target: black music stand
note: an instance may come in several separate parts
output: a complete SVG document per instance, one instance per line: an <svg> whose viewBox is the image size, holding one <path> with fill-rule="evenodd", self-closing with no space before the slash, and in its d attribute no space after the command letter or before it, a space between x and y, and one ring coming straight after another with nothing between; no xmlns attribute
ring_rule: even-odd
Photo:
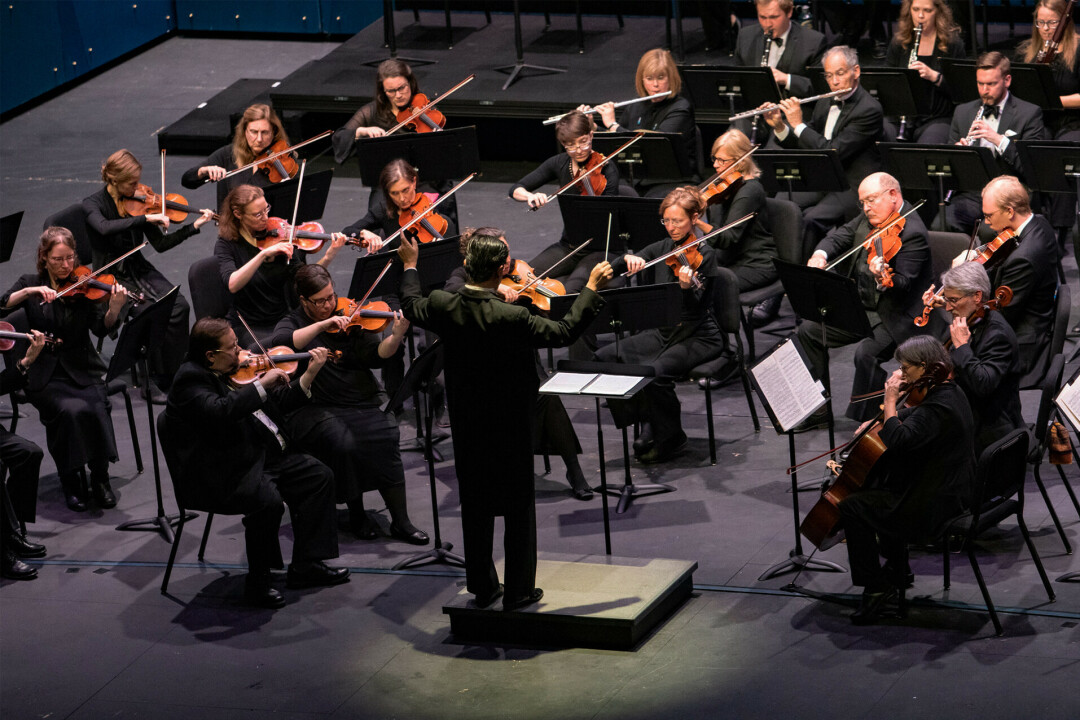
<svg viewBox="0 0 1080 720"><path fill-rule="evenodd" d="M599 489L601 494L606 554L612 555L608 495L621 493L616 512L621 513L628 508L635 492L639 494L655 494L675 490L668 485L633 485L630 479L630 466L629 447L626 426L622 427L623 454L627 480L620 492L608 488L602 422L601 399L630 400L652 381L656 371L653 367L586 361L561 360L558 369L560 373L584 373L594 375L614 375L640 378L633 386L617 394L584 390L574 393L563 393L541 388L540 392L558 394L593 395L595 402L601 485ZM555 381L556 376L546 382L548 386Z"/></svg>
<svg viewBox="0 0 1080 720"><path fill-rule="evenodd" d="M514 0L513 5L515 38L516 60L514 64L494 68L497 72L510 73L502 88L504 91L517 80L524 70L535 70L537 75L566 73L566 69L535 65L525 63L522 39L520 1Z"/></svg>
<svg viewBox="0 0 1080 720"><path fill-rule="evenodd" d="M24 213L24 211L19 211L10 215L0 218L0 263L5 263L10 260Z"/></svg>
<svg viewBox="0 0 1080 720"><path fill-rule="evenodd" d="M404 133L375 138L361 138L355 142L362 184L368 187L378 187L379 175L387 164L394 159L404 159L419 170L424 179L430 182L463 177L481 170L479 158L476 129L473 125L436 132L418 133Z"/></svg>
<svg viewBox="0 0 1080 720"><path fill-rule="evenodd" d="M425 456L428 468L434 535L434 548L397 563L392 569L396 570L435 563L443 563L465 567L464 557L450 552L454 545L441 539L435 469L434 449L431 441L434 416L434 411L429 400L424 403L425 445ZM436 341L417 357L413 361L394 397L388 400L383 412L398 412L409 397L429 396L430 388L436 381L436 377L442 370L444 357L441 341Z"/></svg>
<svg viewBox="0 0 1080 720"><path fill-rule="evenodd" d="M937 191L941 230L945 230L945 209L948 191L980 191L992 178L999 174L992 151L988 148L951 145L938 145L899 143L878 143L884 165L905 190Z"/></svg>
<svg viewBox="0 0 1080 720"><path fill-rule="evenodd" d="M611 241L609 249L612 258L620 256L630 249L640 249L656 240L659 233L659 209L662 199L621 196L587 196L564 193L557 198L569 246L576 247L588 240L587 252L602 252L606 246L609 216L611 220ZM536 268L540 272L547 268Z"/></svg>
<svg viewBox="0 0 1080 720"><path fill-rule="evenodd" d="M696 110L708 110L727 111L730 116L744 110L754 109L767 102L776 104L783 98L774 78L770 67L738 67L698 66L680 66L680 76Z"/></svg>
<svg viewBox="0 0 1080 720"><path fill-rule="evenodd" d="M813 569L834 572L846 572L845 568L835 563L805 555L802 545L800 529L800 513L798 497L797 460L793 428L800 416L804 419L817 409L807 408L797 416L789 418L787 426L778 418L774 403L785 402L786 398L775 396L784 394L784 389L772 387L761 379L765 374L760 369L772 363L774 354L795 350L805 369L808 364L805 355L796 338L792 337L780 343L766 354L751 370L751 378L760 400L777 432L788 436L792 503L795 534L794 548L789 553L788 558L768 568L757 580L764 581L793 570ZM785 376L786 381L791 382L791 372L781 368L776 368ZM822 395L828 404L828 390Z"/></svg>
<svg viewBox="0 0 1080 720"><path fill-rule="evenodd" d="M1043 192L1068 194L1074 193L1080 196L1080 144L1066 142L1019 140L1015 141L1024 166L1028 170L1026 178L1033 189Z"/></svg>
<svg viewBox="0 0 1080 720"><path fill-rule="evenodd" d="M630 185L634 186L637 182L647 182L651 184L683 182L689 173L687 168L681 168L674 146L674 142L683 142L682 136L675 133L650 132L632 145L619 153L613 161L623 169ZM593 148L608 157L637 133L619 131L615 133L594 134Z"/></svg>
<svg viewBox="0 0 1080 720"><path fill-rule="evenodd" d="M919 76L916 70L904 68L866 67L861 70L859 84L881 103L884 117L898 117L905 116L912 119L917 116L930 114L930 97L925 83L919 81Z"/></svg>
<svg viewBox="0 0 1080 720"><path fill-rule="evenodd" d="M1059 111L1063 109L1060 100L1060 95L1054 83L1053 73L1049 65L1018 63L1011 64L1010 74L1012 78L1009 91L1019 98L1037 105L1044 110ZM942 72L953 96L954 101L960 104L980 99L978 92L976 78L976 61L969 59L941 58Z"/></svg>
<svg viewBox="0 0 1080 720"><path fill-rule="evenodd" d="M767 193L771 196L786 191L790 201L794 192L836 192L850 188L836 150L760 150L754 153L754 160L761 170L760 179Z"/></svg>
<svg viewBox="0 0 1080 720"><path fill-rule="evenodd" d="M296 214L296 224L318 220L323 217L333 175L333 168L305 175L301 190L300 201ZM270 185L264 188L264 196L268 204L278 210L278 216L288 218L292 217L292 210L296 204L296 192L300 182L299 176L286 181Z"/></svg>
<svg viewBox="0 0 1080 720"><path fill-rule="evenodd" d="M176 286L149 307L125 322L113 353L105 380L109 382L126 372L137 364L142 377L149 377L147 360L150 349L160 346L166 332L173 306L180 288ZM173 525L180 521L180 514L167 515L164 509L157 444L156 426L153 401L149 393L145 396L150 434L157 505L157 514L153 517L125 522L117 526L117 530L146 531L159 532L168 543L173 543ZM195 512L185 511L185 522L198 516Z"/></svg>
<svg viewBox="0 0 1080 720"><path fill-rule="evenodd" d="M387 59L396 59L406 62L414 67L438 63L439 61L400 56L397 54L396 37L393 14L394 10L393 0L383 0L383 23L384 47L388 47L390 51L389 57L365 62L363 66L376 67Z"/></svg>

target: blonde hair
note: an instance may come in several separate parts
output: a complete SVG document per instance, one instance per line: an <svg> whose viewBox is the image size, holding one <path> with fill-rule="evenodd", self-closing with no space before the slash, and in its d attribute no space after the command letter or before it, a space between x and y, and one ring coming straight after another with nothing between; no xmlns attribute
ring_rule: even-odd
<svg viewBox="0 0 1080 720"><path fill-rule="evenodd" d="M993 179L983 189L982 196L988 198L1001 209L1011 209L1021 215L1028 215L1031 211L1029 193L1016 176L1004 175Z"/></svg>
<svg viewBox="0 0 1080 720"><path fill-rule="evenodd" d="M1057 14L1060 22L1069 23L1064 32L1059 47L1058 56L1064 63L1067 68L1073 68L1076 60L1078 42L1074 23L1064 15L1066 4L1065 0L1038 0L1034 7L1033 14L1031 37L1020 44L1017 50L1017 59L1026 63L1032 63L1043 46L1038 28L1035 24L1039 8L1046 8Z"/></svg>
<svg viewBox="0 0 1080 720"><path fill-rule="evenodd" d="M271 124L273 131L272 143L282 140L289 145L289 140L281 121L273 109L268 105L259 103L250 106L246 109L235 127L232 147L234 163L238 168L250 163L256 158L247 142L246 131L250 123L261 120L266 120Z"/></svg>
<svg viewBox="0 0 1080 720"><path fill-rule="evenodd" d="M700 190L694 186L685 186L672 189L661 203L659 212L662 217L669 207L677 206L684 210L689 218L696 214L700 215L706 209L706 201Z"/></svg>
<svg viewBox="0 0 1080 720"><path fill-rule="evenodd" d="M934 20L936 47L943 52L947 50L951 39L958 36L961 29L954 19L951 8L944 0L933 0L935 13ZM914 0L903 0L897 27L894 37L902 46L908 46L912 44L914 37L914 25L911 15L911 6Z"/></svg>
<svg viewBox="0 0 1080 720"><path fill-rule="evenodd" d="M101 176L103 181L114 186L121 183L141 177L142 165L128 149L120 149L110 155L101 167Z"/></svg>
<svg viewBox="0 0 1080 720"><path fill-rule="evenodd" d="M748 137L741 131L737 129L730 129L715 139L711 149L711 155L715 156L721 148L725 148L736 159L748 153L752 146ZM746 158L737 164L734 170L750 178L756 178L760 176L761 172L751 156Z"/></svg>
<svg viewBox="0 0 1080 720"><path fill-rule="evenodd" d="M642 57L638 64L635 76L635 87L639 97L645 97L649 95L644 84L644 76L664 73L668 78L670 94L667 98L673 98L679 95L681 88L681 79L675 62L670 52L664 49L658 48L647 51Z"/></svg>

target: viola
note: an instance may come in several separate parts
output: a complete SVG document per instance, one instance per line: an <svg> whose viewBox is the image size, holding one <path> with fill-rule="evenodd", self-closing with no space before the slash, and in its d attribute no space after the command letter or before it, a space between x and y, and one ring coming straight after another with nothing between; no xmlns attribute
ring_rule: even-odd
<svg viewBox="0 0 1080 720"><path fill-rule="evenodd" d="M988 271L1002 262L1018 247L1018 240L1015 232L1010 228L1006 228L989 242L974 249L975 254L970 261L979 263L984 265ZM929 304L924 304L922 315L914 319L914 324L919 327L923 327L929 322L930 314L942 297L944 289L943 287L932 296Z"/></svg>
<svg viewBox="0 0 1080 720"><path fill-rule="evenodd" d="M278 242L290 241L299 249L306 252L317 252L323 247L324 243L332 239L332 234L326 232L320 223L312 221L293 226L285 219L270 216L267 220L267 231L265 237L257 240L257 245L262 249ZM368 241L353 237L345 239L346 244L354 245L360 247L366 247Z"/></svg>
<svg viewBox="0 0 1080 720"><path fill-rule="evenodd" d="M382 301L375 301L362 304L345 297L338 297L335 314L341 315L350 319L346 331L356 327L373 332L381 332L391 325L394 320L395 315L388 304ZM335 326L326 331L330 333L336 333L340 330Z"/></svg>
<svg viewBox="0 0 1080 720"><path fill-rule="evenodd" d="M734 171L728 176L722 176L701 188L701 192L706 200L707 205L712 205L723 201L732 194L738 191L745 181L745 175L738 171Z"/></svg>
<svg viewBox="0 0 1080 720"><path fill-rule="evenodd" d="M0 321L0 352L6 352L12 349L18 340L33 340L33 334L20 332L16 331L13 325L6 322ZM45 334L44 338L46 347L54 349L62 344L62 340L54 337L50 334Z"/></svg>
<svg viewBox="0 0 1080 720"><path fill-rule="evenodd" d="M299 165L291 153L287 152L290 148L288 141L283 138L278 140L259 154L256 158L255 169L267 172L271 183L277 183L290 179L295 176L299 169Z"/></svg>
<svg viewBox="0 0 1080 720"><path fill-rule="evenodd" d="M425 193L416 193L412 205L405 209L399 209L398 218L399 227L404 228L412 223L411 227L404 231L414 242L427 243L437 239L443 240L448 229L448 223L446 219L432 210L433 205L431 200Z"/></svg>
<svg viewBox="0 0 1080 720"><path fill-rule="evenodd" d="M117 283L115 276L108 274L102 274L94 275L92 270L86 266L79 266L74 269L69 277L59 283L58 292L64 293L63 297L71 297L77 295L81 295L92 301L107 300L112 293ZM129 292L129 296L136 305L144 301L144 297L141 293Z"/></svg>
<svg viewBox="0 0 1080 720"><path fill-rule="evenodd" d="M311 352L295 352L287 346L275 346L267 350L267 354L255 353L245 350L240 350L240 357L238 369L230 376L232 383L239 385L250 384L271 369L280 369L290 375L297 369L299 361L310 358ZM332 361L340 360L342 351L330 351L328 359Z"/></svg>
<svg viewBox="0 0 1080 720"><path fill-rule="evenodd" d="M427 96L422 93L416 93L412 98L409 105L396 113L395 120L409 130L420 133L435 132L440 131L445 127L446 117L437 109L427 107L431 104Z"/></svg>
<svg viewBox="0 0 1080 720"><path fill-rule="evenodd" d="M129 216L141 216L162 213L162 203L160 194L155 193L149 186L139 183L131 196L123 198L124 209ZM189 213L201 213L201 211L189 205L184 197L175 193L166 193L165 198L165 214L171 222L183 222ZM216 222L220 219L216 212L212 217Z"/></svg>
<svg viewBox="0 0 1080 720"><path fill-rule="evenodd" d="M591 172L607 162L606 157L600 152L593 150L585 164L578 166L578 172L574 177L587 172L588 174L584 181L579 183L579 187L581 195L595 196L602 195L607 185L606 177L600 172Z"/></svg>
<svg viewBox="0 0 1080 720"><path fill-rule="evenodd" d="M500 284L518 293L520 297L526 298L540 311L546 313L550 312L551 297L564 296L566 292L565 288L560 281L550 278L538 278L530 265L521 259L513 260L511 271L503 277Z"/></svg>

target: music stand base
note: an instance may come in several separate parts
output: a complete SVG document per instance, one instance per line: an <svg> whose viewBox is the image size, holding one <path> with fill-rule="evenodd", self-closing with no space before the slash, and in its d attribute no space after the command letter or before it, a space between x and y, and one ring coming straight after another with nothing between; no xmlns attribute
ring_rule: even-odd
<svg viewBox="0 0 1080 720"><path fill-rule="evenodd" d="M550 67L519 62L512 65L506 65L495 68L495 71L505 73L509 71L510 75L501 90L505 90L515 82L524 70L533 70L537 71L533 76L540 75L566 73L566 69Z"/></svg>
<svg viewBox="0 0 1080 720"><path fill-rule="evenodd" d="M144 531L159 532L170 545L174 542L173 527L180 522L180 514L162 514L155 517L129 521L123 523L114 528L118 531ZM197 513L190 511L185 511L184 518L185 522L198 517Z"/></svg>
<svg viewBox="0 0 1080 720"><path fill-rule="evenodd" d="M422 438L416 438L400 443L399 448L400 452L415 452L423 454L427 457L427 445ZM436 462L441 462L445 459L434 445L448 438L450 435L443 435L432 439L431 455Z"/></svg>
<svg viewBox="0 0 1080 720"><path fill-rule="evenodd" d="M412 567L418 567L430 564L441 563L465 568L465 561L463 557L451 552L453 546L450 542L444 543L437 539L433 549L406 559L394 565L392 569L396 571Z"/></svg>
<svg viewBox="0 0 1080 720"><path fill-rule="evenodd" d="M830 561L812 558L802 554L793 549L786 560L776 564L769 568L758 578L759 582L768 580L791 571L812 570L818 570L828 572L847 572L846 568Z"/></svg>
<svg viewBox="0 0 1080 720"><path fill-rule="evenodd" d="M614 487L601 488L601 492L614 496L618 496L619 498L616 510L616 514L623 514L628 510L634 498L676 491L675 487L665 484L638 484L628 483L620 487Z"/></svg>

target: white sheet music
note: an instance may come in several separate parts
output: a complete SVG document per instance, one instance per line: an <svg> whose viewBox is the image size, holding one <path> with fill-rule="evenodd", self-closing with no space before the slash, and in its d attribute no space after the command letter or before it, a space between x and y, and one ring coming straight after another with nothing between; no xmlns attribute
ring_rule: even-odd
<svg viewBox="0 0 1080 720"><path fill-rule="evenodd" d="M637 376L613 375L602 374L581 390L582 394L611 396L612 395L626 395L642 379Z"/></svg>
<svg viewBox="0 0 1080 720"><path fill-rule="evenodd" d="M1074 429L1080 430L1080 382L1073 382L1065 385L1060 391L1055 399L1055 403Z"/></svg>
<svg viewBox="0 0 1080 720"><path fill-rule="evenodd" d="M751 369L757 384L783 431L788 431L826 403L821 382L814 380L793 342L788 339L771 354Z"/></svg>
<svg viewBox="0 0 1080 720"><path fill-rule="evenodd" d="M558 372L540 387L541 392L557 394L580 394L585 387L599 376L598 375L589 373L580 373Z"/></svg>

